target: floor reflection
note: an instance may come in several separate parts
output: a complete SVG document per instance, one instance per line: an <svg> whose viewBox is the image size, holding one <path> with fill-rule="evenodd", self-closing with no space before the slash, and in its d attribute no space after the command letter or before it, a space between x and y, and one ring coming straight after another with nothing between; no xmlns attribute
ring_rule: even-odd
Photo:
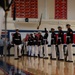
<svg viewBox="0 0 75 75"><path fill-rule="evenodd" d="M14 60L14 58L12 57L8 58L10 57L7 57L5 62L3 57L3 59L0 59L0 69L1 67L0 72L0 75L4 75L3 71L4 72L7 73L9 75L75 75L75 66L74 68L75 64L75 63L70 63L62 61L51 60L49 59L44 59L40 58L39 60L39 58L29 57L23 57L18 60ZM1 71L2 68L4 70ZM4 66L6 66L6 70L5 67Z"/></svg>

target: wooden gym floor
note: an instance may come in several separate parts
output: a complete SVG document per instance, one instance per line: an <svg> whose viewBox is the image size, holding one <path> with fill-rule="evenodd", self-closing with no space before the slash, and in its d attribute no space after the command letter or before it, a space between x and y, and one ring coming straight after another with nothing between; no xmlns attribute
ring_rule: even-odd
<svg viewBox="0 0 75 75"><path fill-rule="evenodd" d="M14 60L14 57L6 57L6 59L4 58L0 58L0 75L75 75L75 61L73 63L69 62L60 61L54 60L50 60L50 58L48 59L37 58L24 56L25 57L23 57L18 60ZM74 55L74 60L75 60L75 56Z"/></svg>

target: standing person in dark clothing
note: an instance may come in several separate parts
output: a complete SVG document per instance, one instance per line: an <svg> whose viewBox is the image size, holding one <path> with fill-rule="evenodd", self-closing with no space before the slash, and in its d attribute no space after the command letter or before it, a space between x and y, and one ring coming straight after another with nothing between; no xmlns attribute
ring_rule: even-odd
<svg viewBox="0 0 75 75"><path fill-rule="evenodd" d="M10 42L8 38L7 40L7 44L6 42L7 46L8 56L10 56L10 51L11 47L12 47Z"/></svg>
<svg viewBox="0 0 75 75"><path fill-rule="evenodd" d="M59 60L64 60L64 52L63 48L64 40L64 32L62 31L62 27L59 26L58 29L58 41L59 53Z"/></svg>
<svg viewBox="0 0 75 75"><path fill-rule="evenodd" d="M28 56L31 56L31 35L29 33L28 41L28 45L27 43L28 49Z"/></svg>
<svg viewBox="0 0 75 75"><path fill-rule="evenodd" d="M24 41L24 44L25 54L27 54L28 56L29 48L30 45L28 45L28 39L30 35L30 34L27 33L23 41Z"/></svg>
<svg viewBox="0 0 75 75"><path fill-rule="evenodd" d="M68 53L67 61L69 62L73 62L73 52L72 48L73 40L73 31L70 27L70 24L68 24L66 25L67 31L67 43L66 41L67 45Z"/></svg>
<svg viewBox="0 0 75 75"><path fill-rule="evenodd" d="M45 33L43 38L44 40L44 54L46 55L43 57L48 59L48 40L47 42L48 38L48 32L46 28L45 29Z"/></svg>
<svg viewBox="0 0 75 75"><path fill-rule="evenodd" d="M56 60L56 35L54 29L55 28L51 28L51 58L52 60Z"/></svg>
<svg viewBox="0 0 75 75"><path fill-rule="evenodd" d="M1 36L0 41L0 55L2 58L3 55L3 51L4 45L4 41Z"/></svg>
<svg viewBox="0 0 75 75"><path fill-rule="evenodd" d="M40 58L43 58L43 51L42 46L43 48L42 44L43 46L43 37L41 33L42 32L37 33L39 34L38 44L39 48L39 54L40 52L39 56L40 54Z"/></svg>
<svg viewBox="0 0 75 75"><path fill-rule="evenodd" d="M33 58L34 54L34 39L33 34L29 34L31 35L30 41L31 45L31 55Z"/></svg>
<svg viewBox="0 0 75 75"><path fill-rule="evenodd" d="M38 57L38 40L37 33L34 33L34 47L35 45L34 51L35 57Z"/></svg>
<svg viewBox="0 0 75 75"><path fill-rule="evenodd" d="M21 57L21 46L22 42L21 38L21 34L19 33L19 29L16 29L16 31L13 35L13 36L12 40L14 45L15 51L15 59L18 59L18 57ZM19 49L19 51L16 50ZM18 54L19 52L19 56Z"/></svg>

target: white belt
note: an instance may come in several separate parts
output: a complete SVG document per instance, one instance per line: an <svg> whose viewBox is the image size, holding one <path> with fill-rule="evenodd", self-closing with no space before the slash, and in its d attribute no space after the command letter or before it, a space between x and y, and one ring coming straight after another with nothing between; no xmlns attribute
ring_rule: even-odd
<svg viewBox="0 0 75 75"><path fill-rule="evenodd" d="M47 39L44 39L45 42Z"/></svg>
<svg viewBox="0 0 75 75"><path fill-rule="evenodd" d="M58 39L61 39L61 37L58 37Z"/></svg>
<svg viewBox="0 0 75 75"><path fill-rule="evenodd" d="M38 41L41 42L41 40Z"/></svg>
<svg viewBox="0 0 75 75"><path fill-rule="evenodd" d="M53 40L54 40L54 38L50 38Z"/></svg>
<svg viewBox="0 0 75 75"><path fill-rule="evenodd" d="M16 39L14 40L18 40L20 39Z"/></svg>
<svg viewBox="0 0 75 75"><path fill-rule="evenodd" d="M28 43L26 40L26 45Z"/></svg>
<svg viewBox="0 0 75 75"><path fill-rule="evenodd" d="M70 36L67 36L67 38L70 38Z"/></svg>
<svg viewBox="0 0 75 75"><path fill-rule="evenodd" d="M35 39L34 42L36 41Z"/></svg>

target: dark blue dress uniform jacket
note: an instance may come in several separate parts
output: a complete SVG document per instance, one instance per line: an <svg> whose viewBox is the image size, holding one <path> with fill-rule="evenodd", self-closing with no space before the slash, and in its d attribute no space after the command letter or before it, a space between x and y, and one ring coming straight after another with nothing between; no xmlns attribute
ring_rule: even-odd
<svg viewBox="0 0 75 75"><path fill-rule="evenodd" d="M64 33L61 29L58 33L58 46L60 44L64 44Z"/></svg>
<svg viewBox="0 0 75 75"><path fill-rule="evenodd" d="M31 40L31 37L28 37L28 45L31 45L31 41L30 43Z"/></svg>
<svg viewBox="0 0 75 75"><path fill-rule="evenodd" d="M51 45L55 45L56 43L56 36L55 32L52 32L51 37Z"/></svg>
<svg viewBox="0 0 75 75"><path fill-rule="evenodd" d="M38 46L43 45L43 37L44 36L40 35L38 41Z"/></svg>
<svg viewBox="0 0 75 75"><path fill-rule="evenodd" d="M46 44L48 44L47 37L48 39L48 31L46 31L43 38L44 42L44 46Z"/></svg>
<svg viewBox="0 0 75 75"><path fill-rule="evenodd" d="M19 33L14 33L13 36L13 43L17 45L20 45L22 43L21 38L21 34Z"/></svg>
<svg viewBox="0 0 75 75"><path fill-rule="evenodd" d="M38 37L36 35L34 38L34 45L38 45Z"/></svg>
<svg viewBox="0 0 75 75"><path fill-rule="evenodd" d="M66 35L67 39L67 44L73 43L73 31L70 27L67 32L67 37Z"/></svg>

